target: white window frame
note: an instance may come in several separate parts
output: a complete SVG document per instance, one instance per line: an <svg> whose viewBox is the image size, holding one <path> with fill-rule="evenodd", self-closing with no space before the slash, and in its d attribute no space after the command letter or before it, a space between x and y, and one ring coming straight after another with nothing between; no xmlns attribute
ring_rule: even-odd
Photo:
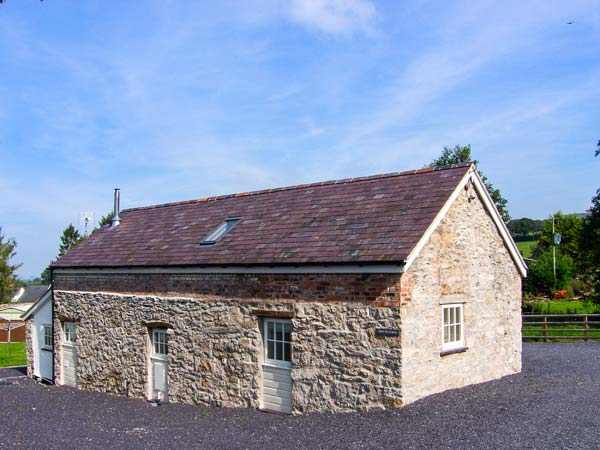
<svg viewBox="0 0 600 450"><path fill-rule="evenodd" d="M293 356L292 348L291 333L292 329L290 320L282 319L265 318L263 321L263 335L264 357L265 364L283 368L291 368L292 364L292 354ZM277 352L275 343L278 342L289 343L290 353L290 362L282 359L272 359L268 357L268 341L274 341L274 353L277 357ZM290 340L286 342L285 335L283 341L277 340L277 331L276 329L278 324L286 325L286 324L290 326ZM268 323L274 323L274 339L268 339ZM285 358L285 345L282 345L283 352Z"/></svg>
<svg viewBox="0 0 600 450"><path fill-rule="evenodd" d="M42 349L47 350L52 350L53 348L53 328L51 324L42 324L42 330L43 342ZM50 342L49 344L47 338L49 337L50 338ZM48 335L48 331L49 329L49 333Z"/></svg>
<svg viewBox="0 0 600 450"><path fill-rule="evenodd" d="M453 304L446 304L442 305L441 323L442 337L441 335L442 351L447 351L465 348L465 334L464 311L464 305L461 303L455 303ZM449 339L446 343L446 338L447 334L451 339L454 335L454 340ZM446 323L446 318L448 317L448 323ZM447 310L449 314L445 314ZM459 332L457 334L457 328Z"/></svg>
<svg viewBox="0 0 600 450"><path fill-rule="evenodd" d="M72 346L76 345L77 338L76 333L76 324L73 322L68 322L64 321L63 324L63 344Z"/></svg>
<svg viewBox="0 0 600 450"><path fill-rule="evenodd" d="M151 334L151 356L156 359L167 360L168 358L168 341L167 330L163 328L153 328ZM159 349L157 352L157 344Z"/></svg>

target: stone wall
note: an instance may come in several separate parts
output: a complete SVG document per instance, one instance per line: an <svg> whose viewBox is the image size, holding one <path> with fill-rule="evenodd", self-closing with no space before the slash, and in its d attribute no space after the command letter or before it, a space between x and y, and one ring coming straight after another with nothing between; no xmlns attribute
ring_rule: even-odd
<svg viewBox="0 0 600 450"><path fill-rule="evenodd" d="M412 291L409 302L403 298L401 311L403 327L402 342L402 394L405 404L429 394L501 377L521 371L521 278L501 237L473 187L469 185L461 194L403 278L410 281ZM441 356L442 329L441 328L443 303L464 303L465 338L468 351Z"/></svg>
<svg viewBox="0 0 600 450"><path fill-rule="evenodd" d="M381 338L375 336L375 327L400 328L399 308L369 306L359 302L297 302L283 301L261 302L214 298L173 297L150 295L130 295L95 292L74 292L55 289L56 382L60 383L62 320L77 321L78 383L81 388L141 398L147 398L148 380L149 323L169 324L169 399L174 402L236 407L260 407L262 392L262 356L261 317L270 315L267 311L285 312L292 317L293 387L293 412L363 410L401 405L400 376L400 338Z"/></svg>
<svg viewBox="0 0 600 450"><path fill-rule="evenodd" d="M33 377L34 363L33 335L33 321L30 317L30 319L25 321L26 335L26 346L27 368L27 373L28 377Z"/></svg>

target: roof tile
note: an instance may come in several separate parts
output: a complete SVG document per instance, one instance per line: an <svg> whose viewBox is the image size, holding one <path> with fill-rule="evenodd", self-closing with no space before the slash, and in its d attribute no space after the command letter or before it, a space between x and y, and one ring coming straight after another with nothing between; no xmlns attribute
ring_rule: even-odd
<svg viewBox="0 0 600 450"><path fill-rule="evenodd" d="M103 227L54 263L52 267L99 267L263 264L403 262L470 167L470 163L439 169L424 168L414 171L316 183L130 209L122 211L120 225L114 229ZM200 246L200 242L227 218L239 215L243 219L216 244Z"/></svg>

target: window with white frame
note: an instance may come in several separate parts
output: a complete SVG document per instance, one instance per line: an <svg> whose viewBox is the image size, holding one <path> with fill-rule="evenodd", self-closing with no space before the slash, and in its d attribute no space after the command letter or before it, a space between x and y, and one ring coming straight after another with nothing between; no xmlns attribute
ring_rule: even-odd
<svg viewBox="0 0 600 450"><path fill-rule="evenodd" d="M165 329L152 329L152 343L153 355L162 357L166 357L168 353L167 334Z"/></svg>
<svg viewBox="0 0 600 450"><path fill-rule="evenodd" d="M286 367L291 367L291 323L289 320L275 319L264 319L265 363Z"/></svg>
<svg viewBox="0 0 600 450"><path fill-rule="evenodd" d="M75 344L76 342L76 332L75 323L71 322L64 322L63 325L64 342L67 343L71 344Z"/></svg>
<svg viewBox="0 0 600 450"><path fill-rule="evenodd" d="M52 325L47 324L43 324L42 326L43 336L43 348L51 350L53 347L53 330Z"/></svg>
<svg viewBox="0 0 600 450"><path fill-rule="evenodd" d="M450 350L465 347L464 334L464 327L463 304L449 304L442 306L442 350Z"/></svg>

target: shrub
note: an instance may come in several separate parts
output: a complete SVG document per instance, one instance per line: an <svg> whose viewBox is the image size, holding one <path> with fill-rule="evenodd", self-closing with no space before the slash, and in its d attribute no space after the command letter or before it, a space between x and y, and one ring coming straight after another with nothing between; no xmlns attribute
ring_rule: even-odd
<svg viewBox="0 0 600 450"><path fill-rule="evenodd" d="M554 279L553 268L553 257L551 251L546 251L540 255L536 261L530 265L528 277L526 279L524 285L526 291L535 294L541 292L548 295L552 295L557 290L563 290L567 287L573 276L574 272L574 262L568 255L556 254L556 280Z"/></svg>

